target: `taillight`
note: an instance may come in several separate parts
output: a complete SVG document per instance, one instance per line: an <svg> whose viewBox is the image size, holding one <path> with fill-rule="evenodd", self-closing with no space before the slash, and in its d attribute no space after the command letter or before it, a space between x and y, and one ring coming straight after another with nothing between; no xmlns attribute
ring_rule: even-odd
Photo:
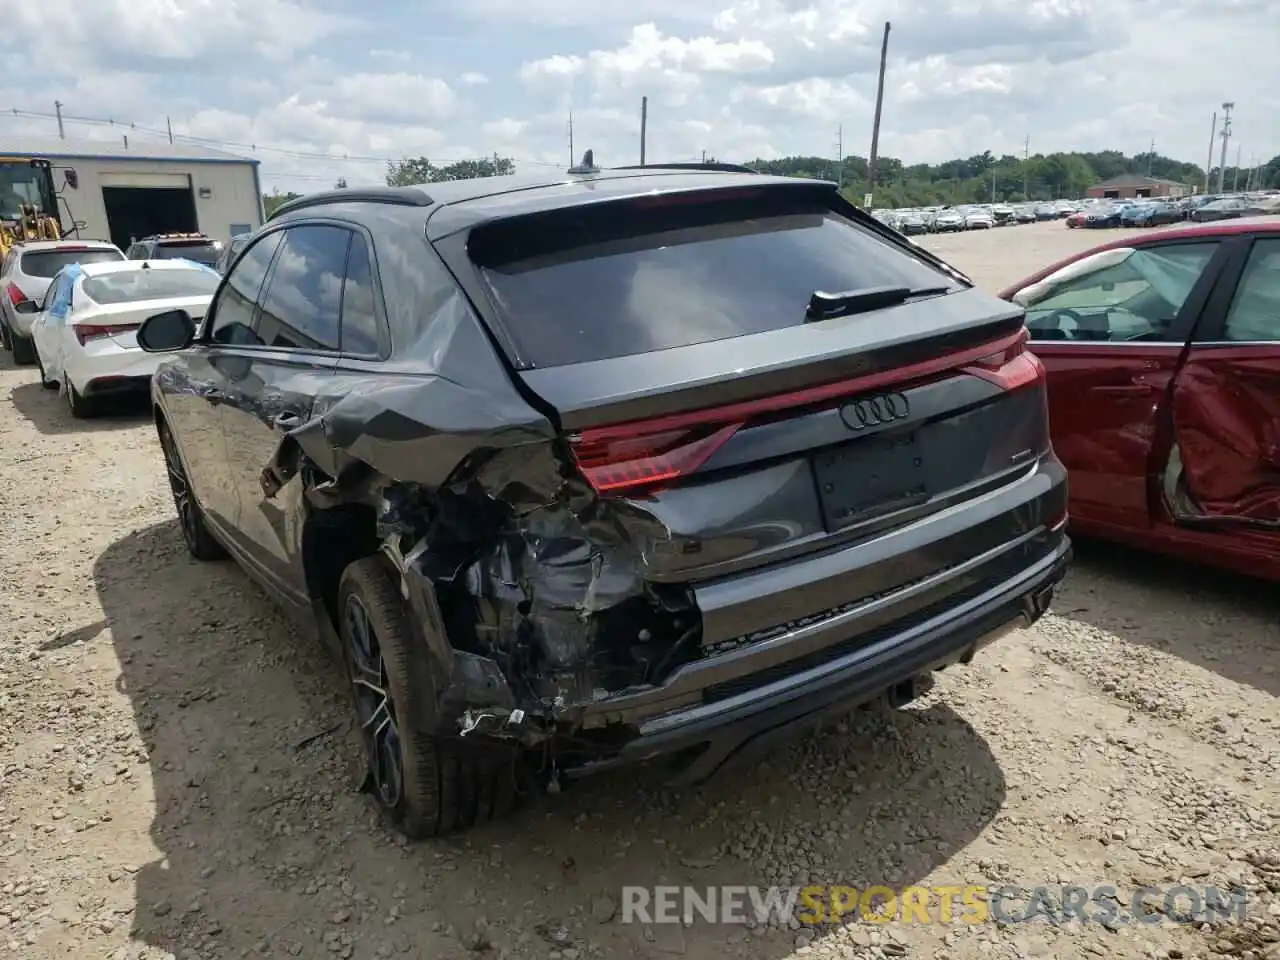
<svg viewBox="0 0 1280 960"><path fill-rule="evenodd" d="M614 492L642 487L648 488L677 479L698 469L744 425L740 422L726 424L663 430L661 424L642 423L587 429L569 438L575 461L591 486L599 493Z"/></svg>
<svg viewBox="0 0 1280 960"><path fill-rule="evenodd" d="M1049 521L1046 525L1049 532L1059 532L1067 527L1069 519L1069 515L1067 506L1063 506Z"/></svg>
<svg viewBox="0 0 1280 960"><path fill-rule="evenodd" d="M6 293L10 300L12 305L16 306L27 299L22 290L11 281L6 288Z"/></svg>
<svg viewBox="0 0 1280 960"><path fill-rule="evenodd" d="M979 358L963 368L964 372L988 381L1006 390L1011 390L1041 380L1045 377L1045 369L1040 359L1028 350L1029 333L1024 327L1015 340L1005 349Z"/></svg>
<svg viewBox="0 0 1280 960"><path fill-rule="evenodd" d="M138 329L138 324L107 326L103 325L84 324L72 326L72 328L78 341L82 346L91 340L131 331Z"/></svg>

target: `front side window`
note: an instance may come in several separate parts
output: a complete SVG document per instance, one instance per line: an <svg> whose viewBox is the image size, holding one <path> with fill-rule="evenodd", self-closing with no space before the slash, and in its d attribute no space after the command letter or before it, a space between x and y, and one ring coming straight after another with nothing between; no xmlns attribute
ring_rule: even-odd
<svg viewBox="0 0 1280 960"><path fill-rule="evenodd" d="M1226 319L1223 337L1227 341L1272 342L1280 341L1280 239L1268 238L1255 241Z"/></svg>
<svg viewBox="0 0 1280 960"><path fill-rule="evenodd" d="M1122 248L1103 251L1077 261L1018 292L1012 299L1026 308L1027 326L1033 339L1067 341L1126 341L1159 342L1168 340L1174 321L1217 249L1217 241L1142 248Z"/></svg>
<svg viewBox="0 0 1280 960"><path fill-rule="evenodd" d="M286 229L282 248L262 299L262 308L256 329L262 344L273 348L336 351L340 349L340 314L348 248L352 233L348 229L326 225L302 225Z"/></svg>
<svg viewBox="0 0 1280 960"><path fill-rule="evenodd" d="M216 343L230 345L256 345L260 342L253 330L253 321L257 298L274 255L281 241L281 233L275 232L262 237L238 260L213 304L213 326L209 337Z"/></svg>

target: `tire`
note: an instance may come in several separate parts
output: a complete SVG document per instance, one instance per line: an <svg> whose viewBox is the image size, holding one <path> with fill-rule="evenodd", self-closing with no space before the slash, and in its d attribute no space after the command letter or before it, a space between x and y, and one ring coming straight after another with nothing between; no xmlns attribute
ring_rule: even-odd
<svg viewBox="0 0 1280 960"><path fill-rule="evenodd" d="M0 346L6 351L12 351L12 343L11 336L8 324L0 316Z"/></svg>
<svg viewBox="0 0 1280 960"><path fill-rule="evenodd" d="M15 332L11 331L12 351L14 363L18 365L31 365L35 359L34 343L31 339L20 335Z"/></svg>
<svg viewBox="0 0 1280 960"><path fill-rule="evenodd" d="M392 826L409 838L416 840L460 831L507 814L518 804L518 757L472 751L435 736L434 707L441 683L413 633L389 561L378 555L354 561L343 571L338 590L337 608L343 655L365 752L366 772L363 787ZM357 621L362 618L368 630L362 635Z"/></svg>
<svg viewBox="0 0 1280 960"><path fill-rule="evenodd" d="M81 395L76 389L68 377L63 379L63 390L71 416L76 419L87 419L93 416L96 411L94 403Z"/></svg>
<svg viewBox="0 0 1280 960"><path fill-rule="evenodd" d="M200 561L217 561L227 558L227 551L214 537L207 525L203 512L195 498L168 426L162 421L158 427L158 433L176 511L187 549L193 558Z"/></svg>
<svg viewBox="0 0 1280 960"><path fill-rule="evenodd" d="M48 378L44 369L44 367L37 348L35 351L35 359L42 387L52 390L59 388L59 381Z"/></svg>

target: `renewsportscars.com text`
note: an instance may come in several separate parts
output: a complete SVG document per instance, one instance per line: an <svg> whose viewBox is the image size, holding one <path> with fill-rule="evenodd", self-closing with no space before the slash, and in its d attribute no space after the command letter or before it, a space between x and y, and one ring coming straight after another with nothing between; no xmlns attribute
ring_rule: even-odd
<svg viewBox="0 0 1280 960"><path fill-rule="evenodd" d="M622 887L621 921L625 923L665 923L788 924L794 919L804 925L833 924L855 919L883 923L1018 923L1038 920L1056 922L1075 920L1083 924L1150 924L1162 922L1193 923L1246 918L1247 906L1244 892L1207 887L1141 887L1126 896L1111 884L1094 886L990 887L981 885L877 886L814 885L799 887L720 886L716 887Z"/></svg>

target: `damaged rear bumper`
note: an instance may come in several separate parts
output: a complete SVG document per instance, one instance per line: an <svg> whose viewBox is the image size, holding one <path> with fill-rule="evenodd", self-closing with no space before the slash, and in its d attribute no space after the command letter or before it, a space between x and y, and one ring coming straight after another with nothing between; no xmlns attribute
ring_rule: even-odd
<svg viewBox="0 0 1280 960"><path fill-rule="evenodd" d="M703 701L639 721L638 735L621 746L615 754L563 771L571 777L644 762L669 762L671 784L687 784L703 781L727 765L755 758L828 717L875 698L913 678L958 662L967 662L977 650L1016 629L1034 623L1048 607L1054 586L1064 577L1071 551L1069 540L1062 535L1053 550L1034 565L942 613L817 664L713 702ZM634 698L618 698L596 704L593 712L602 717L617 716L624 700L627 713L644 709ZM801 628L825 632L842 629L837 616L829 622ZM722 665L717 657L703 662L708 670Z"/></svg>

